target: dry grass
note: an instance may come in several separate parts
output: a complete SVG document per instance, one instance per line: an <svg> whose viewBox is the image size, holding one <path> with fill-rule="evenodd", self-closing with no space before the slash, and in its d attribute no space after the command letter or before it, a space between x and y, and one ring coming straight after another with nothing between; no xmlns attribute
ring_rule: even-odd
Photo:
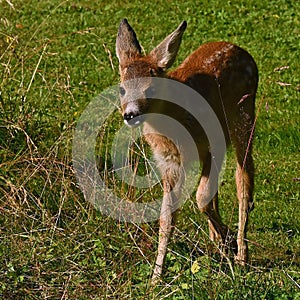
<svg viewBox="0 0 300 300"><path fill-rule="evenodd" d="M271 1L266 4L256 1L223 4L222 9L217 1L203 4L200 10L191 2L180 3L175 7L169 3L148 2L143 5L137 2L110 3L87 1L76 3L68 1L18 1L0 1L0 9L3 14L0 18L0 264L0 298L5 299L258 299L299 299L299 243L300 239L299 216L299 180L299 157L298 110L299 87L298 2ZM119 20L126 15L141 34L139 38L150 47L187 17L189 26L182 46L179 61L202 41L228 39L248 49L257 60L261 74L258 103L263 103L258 115L255 146L256 178L255 209L252 214L249 226L250 260L247 270L240 269L215 251L218 245L212 245L208 238L206 220L199 214L194 201L188 201L182 209L169 249L164 280L155 289L148 286L157 247L157 223L137 224L119 223L96 210L85 200L76 182L72 165L72 137L76 122L89 101L107 87L118 82L117 64L114 55L114 40ZM233 189L234 163L230 153L221 191L223 218L235 229L237 208ZM112 170L107 150L113 134L117 131L120 120L116 114L99 137L99 154L102 158L99 168L110 176ZM120 195L145 201L157 198L161 192L157 184L152 191L135 190L122 183L119 177L108 176L109 185L116 188ZM146 165L132 170L142 176L150 167ZM140 162L148 161L149 156L139 155L132 157ZM134 153L144 147L142 143L136 143L133 148ZM148 153L147 147L142 153Z"/></svg>

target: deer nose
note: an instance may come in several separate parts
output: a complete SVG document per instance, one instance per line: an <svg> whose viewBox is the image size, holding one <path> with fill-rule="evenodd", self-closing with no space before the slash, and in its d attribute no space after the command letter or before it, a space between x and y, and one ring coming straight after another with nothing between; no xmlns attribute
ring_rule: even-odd
<svg viewBox="0 0 300 300"><path fill-rule="evenodd" d="M134 127L135 126L139 126L143 121L143 120L142 116L137 113L129 112L131 113L125 113L123 117L124 121L126 125Z"/></svg>
<svg viewBox="0 0 300 300"><path fill-rule="evenodd" d="M138 114L130 112L131 113L125 113L123 117L125 121L129 122L134 118L138 116Z"/></svg>

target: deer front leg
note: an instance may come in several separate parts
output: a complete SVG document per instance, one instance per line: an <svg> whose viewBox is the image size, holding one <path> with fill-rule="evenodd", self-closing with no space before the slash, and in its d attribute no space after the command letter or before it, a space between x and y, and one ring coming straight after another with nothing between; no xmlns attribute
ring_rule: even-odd
<svg viewBox="0 0 300 300"><path fill-rule="evenodd" d="M173 201L171 193L169 193L164 195L161 211L159 223L160 224L159 233L159 238L158 251L156 261L152 278L152 282L157 280L161 275L164 262L166 256L167 246L171 235L172 229L173 224L174 226L174 222L172 210L172 203Z"/></svg>
<svg viewBox="0 0 300 300"><path fill-rule="evenodd" d="M152 284L155 284L161 275L162 274L162 270L166 255L168 243L170 239L171 234L174 227L175 219L175 212L179 206L179 200L180 192L183 180L183 172L182 168L177 162L172 162L168 164L168 166L163 172L163 178L164 192L159 222L160 222L159 234L158 251L156 261L152 278Z"/></svg>

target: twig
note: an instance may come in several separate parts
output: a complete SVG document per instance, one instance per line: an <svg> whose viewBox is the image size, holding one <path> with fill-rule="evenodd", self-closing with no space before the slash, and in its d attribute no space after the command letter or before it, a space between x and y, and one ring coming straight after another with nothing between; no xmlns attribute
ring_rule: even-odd
<svg viewBox="0 0 300 300"><path fill-rule="evenodd" d="M46 43L43 48L43 52L42 52L36 65L35 69L33 73L30 81L27 88L26 93L24 97L23 102L27 101L26 100L27 94L28 93L30 89L34 79L40 63L45 52L47 45Z"/></svg>
<svg viewBox="0 0 300 300"><path fill-rule="evenodd" d="M274 72L278 72L284 70L289 69L289 66L283 66L279 67L276 67L274 70Z"/></svg>
<svg viewBox="0 0 300 300"><path fill-rule="evenodd" d="M108 55L109 60L113 71L115 71L115 69L113 63L111 51L109 49L104 42L103 46L105 50L105 51Z"/></svg>
<svg viewBox="0 0 300 300"><path fill-rule="evenodd" d="M15 10L15 8L13 4L13 2L12 4L10 0L6 0L6 1L13 10Z"/></svg>
<svg viewBox="0 0 300 300"><path fill-rule="evenodd" d="M295 281L284 269L283 271L288 278L296 285L296 287L300 289L300 284Z"/></svg>
<svg viewBox="0 0 300 300"><path fill-rule="evenodd" d="M285 86L291 86L292 84L278 81L277 83L276 81L277 84L284 87Z"/></svg>

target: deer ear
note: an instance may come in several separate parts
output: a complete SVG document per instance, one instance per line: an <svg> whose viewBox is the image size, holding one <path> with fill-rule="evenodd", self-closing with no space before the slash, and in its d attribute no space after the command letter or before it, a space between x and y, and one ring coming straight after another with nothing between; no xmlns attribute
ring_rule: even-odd
<svg viewBox="0 0 300 300"><path fill-rule="evenodd" d="M186 21L183 21L176 30L165 38L156 48L151 51L149 55L157 62L158 67L159 67L165 70L170 67L174 62L178 52L181 42L182 36L187 26L187 25Z"/></svg>
<svg viewBox="0 0 300 300"><path fill-rule="evenodd" d="M125 63L132 58L140 55L141 53L141 48L134 31L127 21L127 19L123 19L120 24L119 26L118 33L116 41L116 53L120 64L124 64Z"/></svg>

